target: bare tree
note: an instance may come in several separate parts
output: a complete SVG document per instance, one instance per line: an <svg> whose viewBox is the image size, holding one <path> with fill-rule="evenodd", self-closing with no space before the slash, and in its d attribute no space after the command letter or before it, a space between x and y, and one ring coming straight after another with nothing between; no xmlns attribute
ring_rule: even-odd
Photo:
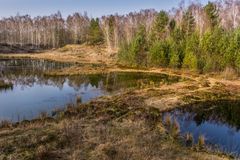
<svg viewBox="0 0 240 160"><path fill-rule="evenodd" d="M66 19L63 18L60 12L49 16L40 16L32 18L28 15L24 15L22 16L18 14L14 17L4 18L0 19L0 43L3 44L25 46L25 45L43 48L55 48L60 47L66 44L78 44L85 43L88 38L88 33L90 26L90 19L87 14L75 13L73 15L69 15ZM126 15L117 15L119 14L101 17L99 22L104 34L105 43L108 47L110 51L118 49L121 44L126 43L130 43L133 38L134 37L139 26L144 26L148 35L151 30L155 19L158 12L153 9L149 9L147 10L142 10L139 12L132 12ZM209 27L209 23L203 5L198 1L192 1L186 8L184 0L180 2L179 8L175 8L168 12L169 17L175 20L177 26L181 28L184 13L188 10L192 13L196 22L196 30L200 32L200 34L204 33ZM240 0L217 0L215 3L219 11L220 25L226 29L234 29L240 26Z"/></svg>

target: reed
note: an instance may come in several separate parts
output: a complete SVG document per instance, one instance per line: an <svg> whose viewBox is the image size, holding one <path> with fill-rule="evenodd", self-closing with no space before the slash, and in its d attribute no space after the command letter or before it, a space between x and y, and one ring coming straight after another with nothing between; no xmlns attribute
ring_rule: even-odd
<svg viewBox="0 0 240 160"><path fill-rule="evenodd" d="M171 124L171 120L172 122L170 114L167 114L165 118L165 123L166 127L170 128Z"/></svg>
<svg viewBox="0 0 240 160"><path fill-rule="evenodd" d="M186 136L186 146L192 146L194 142L194 139L192 134L191 133L187 133Z"/></svg>
<svg viewBox="0 0 240 160"><path fill-rule="evenodd" d="M76 99L76 104L78 105L82 103L82 100L81 96L77 96Z"/></svg>
<svg viewBox="0 0 240 160"><path fill-rule="evenodd" d="M171 127L171 134L175 137L179 135L180 131L180 126L177 120L178 119L174 119L174 120Z"/></svg>
<svg viewBox="0 0 240 160"><path fill-rule="evenodd" d="M198 139L198 146L201 150L205 145L205 139L204 135L200 135Z"/></svg>

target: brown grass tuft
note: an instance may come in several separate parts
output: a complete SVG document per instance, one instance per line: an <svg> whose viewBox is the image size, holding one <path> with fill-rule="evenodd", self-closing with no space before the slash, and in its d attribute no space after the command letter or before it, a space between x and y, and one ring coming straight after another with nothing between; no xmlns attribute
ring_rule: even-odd
<svg viewBox="0 0 240 160"><path fill-rule="evenodd" d="M194 139L192 134L191 133L187 133L186 136L186 145L188 146L192 146L194 142Z"/></svg>
<svg viewBox="0 0 240 160"><path fill-rule="evenodd" d="M222 77L227 80L234 80L238 78L238 74L236 70L230 67L227 67L222 74Z"/></svg>
<svg viewBox="0 0 240 160"><path fill-rule="evenodd" d="M172 119L171 121L171 115L169 114L167 114L165 118L165 124L167 128L170 128L171 124Z"/></svg>
<svg viewBox="0 0 240 160"><path fill-rule="evenodd" d="M81 96L77 96L76 99L76 104L78 105L82 103L82 100Z"/></svg>
<svg viewBox="0 0 240 160"><path fill-rule="evenodd" d="M171 130L171 134L175 137L179 135L180 131L180 126L177 120L175 118L172 124Z"/></svg>
<svg viewBox="0 0 240 160"><path fill-rule="evenodd" d="M205 137L202 135L200 135L198 139L198 146L201 150L205 145Z"/></svg>

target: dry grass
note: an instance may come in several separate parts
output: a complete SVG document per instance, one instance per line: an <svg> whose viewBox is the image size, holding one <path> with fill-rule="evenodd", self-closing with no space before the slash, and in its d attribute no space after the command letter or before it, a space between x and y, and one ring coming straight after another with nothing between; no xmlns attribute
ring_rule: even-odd
<svg viewBox="0 0 240 160"><path fill-rule="evenodd" d="M180 131L180 126L177 120L175 118L172 124L171 131L171 135L172 133L173 137L177 137L179 135Z"/></svg>
<svg viewBox="0 0 240 160"><path fill-rule="evenodd" d="M179 136L180 130L180 126L178 122L174 117L173 121L171 115L167 114L165 117L165 121L164 123L167 130L170 135L175 138Z"/></svg>
<svg viewBox="0 0 240 160"><path fill-rule="evenodd" d="M223 78L227 80L235 80L239 78L239 75L236 70L230 67L226 68L222 74L221 73L222 78Z"/></svg>
<svg viewBox="0 0 240 160"><path fill-rule="evenodd" d="M22 54L1 54L0 56L9 57L16 57L21 58L19 57L30 58L44 59L64 62L74 62L79 63L77 62L86 63L94 63L92 64L99 63L112 63L112 58L108 58L112 55L108 52L106 47L104 46L91 46L87 45L83 44L85 45L68 45L62 48L54 50L49 50L42 53L34 54L28 54L30 53Z"/></svg>
<svg viewBox="0 0 240 160"><path fill-rule="evenodd" d="M171 115L169 114L167 114L165 118L165 124L167 128L170 128L171 126L171 120L172 122L171 117Z"/></svg>
<svg viewBox="0 0 240 160"><path fill-rule="evenodd" d="M190 147L194 144L194 139L192 134L191 133L187 133L186 136L186 145Z"/></svg>
<svg viewBox="0 0 240 160"><path fill-rule="evenodd" d="M88 104L82 104L74 107L70 105L63 111L59 111L57 114L62 116L56 116L56 119L51 121L47 118L31 121L27 123L23 122L11 129L0 129L0 159L53 159L74 159L78 160L93 159L115 160L130 159L142 160L151 159L167 159L171 160L180 159L227 159L227 157L212 154L202 151L201 154L180 144L180 139L171 134L167 134L166 129L162 121L162 114L158 109L150 107L145 107L144 101L144 97L138 96L136 92L128 92L123 95L103 98ZM179 133L179 124L174 120L171 124L171 128L173 128L175 133Z"/></svg>
<svg viewBox="0 0 240 160"><path fill-rule="evenodd" d="M168 86L164 85L157 89L153 83L151 87L113 97L106 97L94 102L87 104L80 104L79 98L76 99L78 107L71 105L67 106L65 111L58 110L54 111L55 119L49 119L46 114L41 115L39 119L28 122L26 121L14 126L10 123L6 123L0 130L0 160L11 159L95 159L139 159L137 160L153 159L228 159L225 156L204 152L204 148L199 152L195 151L190 148L184 147L179 140L179 125L176 120L172 121L170 117L166 117L164 124L162 121L161 112L186 104L206 100L206 99L215 100L226 98L239 98L240 85L239 81L234 81L220 80L216 78L202 77L197 74L192 72L159 68L145 70L120 68L112 60L104 47L91 47L83 45L79 46L71 45L58 50L32 55L28 54L6 55L10 57L23 57L54 60L63 62L84 63L82 66L77 65L58 71L46 74L54 75L58 75L86 73L99 73L113 71L136 72L163 73L180 76L191 79L192 81L182 82ZM199 137L199 146L204 146L204 138ZM192 141L192 136L188 135L186 141Z"/></svg>
<svg viewBox="0 0 240 160"><path fill-rule="evenodd" d="M202 135L200 135L198 139L198 146L200 149L204 148L205 144L205 137Z"/></svg>

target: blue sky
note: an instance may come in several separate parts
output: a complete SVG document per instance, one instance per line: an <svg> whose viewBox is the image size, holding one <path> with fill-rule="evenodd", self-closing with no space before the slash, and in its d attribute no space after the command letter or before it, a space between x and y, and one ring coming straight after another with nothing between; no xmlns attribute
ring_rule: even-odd
<svg viewBox="0 0 240 160"><path fill-rule="evenodd" d="M125 14L131 11L138 11L141 9L146 9L153 8L157 10L162 10L160 9L168 10L175 7L179 4L180 0L0 0L0 17L7 17L16 15L17 13L24 14L28 14L32 16L43 15L49 15L58 11L61 11L64 17L75 12L82 12L87 11L90 16L97 17L104 15L115 14L113 13ZM209 0L198 0L205 4ZM188 1L190 0L185 0Z"/></svg>

